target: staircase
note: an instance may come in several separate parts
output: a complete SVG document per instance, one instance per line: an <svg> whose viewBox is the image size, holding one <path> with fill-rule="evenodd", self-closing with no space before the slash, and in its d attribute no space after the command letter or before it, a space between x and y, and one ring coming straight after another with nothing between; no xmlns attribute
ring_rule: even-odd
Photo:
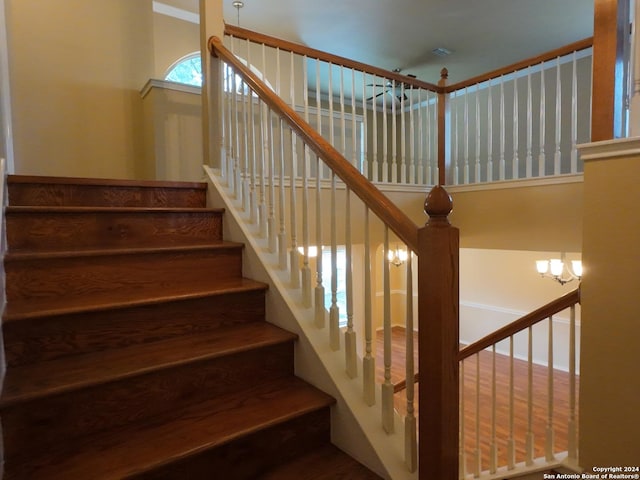
<svg viewBox="0 0 640 480"><path fill-rule="evenodd" d="M363 479L380 478L330 444L330 408L335 400L294 376L293 360L295 335L265 322L265 285L242 277L242 245L222 240L222 210L206 208L206 185L13 176L8 178L9 204L6 210L7 252L4 259L7 305L2 322L7 369L0 404L3 434L5 479L241 479Z"/></svg>

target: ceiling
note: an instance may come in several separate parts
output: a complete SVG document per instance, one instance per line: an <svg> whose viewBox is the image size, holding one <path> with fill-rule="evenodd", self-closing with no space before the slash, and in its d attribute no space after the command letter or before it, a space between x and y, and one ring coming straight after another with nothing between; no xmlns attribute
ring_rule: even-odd
<svg viewBox="0 0 640 480"><path fill-rule="evenodd" d="M400 69L403 74L414 74L423 81L434 83L438 81L441 68L446 67L449 71L449 81L454 83L545 52L591 36L593 31L593 0L311 0L244 0L244 7L239 11L241 27L270 35L389 70ZM223 0L225 23L238 25L238 13L230 0ZM165 3L192 12L197 12L198 0L161 0ZM454 52L443 59L431 52L440 46Z"/></svg>

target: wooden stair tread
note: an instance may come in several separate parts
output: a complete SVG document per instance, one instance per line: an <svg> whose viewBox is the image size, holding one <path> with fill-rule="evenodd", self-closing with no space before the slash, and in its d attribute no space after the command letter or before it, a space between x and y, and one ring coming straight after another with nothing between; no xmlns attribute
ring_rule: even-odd
<svg viewBox="0 0 640 480"><path fill-rule="evenodd" d="M227 443L260 430L329 406L335 403L334 399L295 377L285 377L264 384L252 386L242 392L212 399L183 409L174 420L147 420L139 424L94 436L80 445L59 443L38 459L26 458L28 471L21 472L29 478L60 480L91 478L95 480L128 478Z"/></svg>
<svg viewBox="0 0 640 480"><path fill-rule="evenodd" d="M13 252L9 251L4 257L5 261L9 263L19 261L25 261L51 259L76 258L79 257L93 257L123 255L133 255L149 253L162 253L183 252L209 250L217 250L240 249L244 248L243 243L224 241L214 241L206 244L154 247L112 248L70 250L38 252Z"/></svg>
<svg viewBox="0 0 640 480"><path fill-rule="evenodd" d="M183 207L137 207L117 206L113 207L101 206L38 206L20 205L14 206L10 205L6 207L6 213L62 213L112 213L116 214L123 213L190 213L194 212L199 213L203 212L216 213L225 213L225 208Z"/></svg>
<svg viewBox="0 0 640 480"><path fill-rule="evenodd" d="M6 374L0 402L0 407L79 389L171 367L218 357L295 340L298 336L265 322L253 322L247 324L214 330L210 332L188 335L116 349L60 358L60 359L12 368Z"/></svg>
<svg viewBox="0 0 640 480"><path fill-rule="evenodd" d="M305 455L294 459L272 470L261 476L261 480L298 480L303 478L307 480L374 480L382 478L332 444L327 444L322 447L309 452Z"/></svg>
<svg viewBox="0 0 640 480"><path fill-rule="evenodd" d="M23 175L8 175L7 180L8 184L27 184L36 183L34 184L77 185L139 187L189 189L195 189L206 190L207 184L203 182L168 181L160 180L139 180L88 178L80 177L63 177L45 176Z"/></svg>
<svg viewBox="0 0 640 480"><path fill-rule="evenodd" d="M223 282L217 281L212 285L191 285L187 284L159 287L152 294L133 290L118 292L117 298L112 292L107 292L101 295L94 295L90 297L33 299L27 302L8 302L6 306L3 321L8 322L34 318L83 312L98 311L148 305L172 301L200 298L216 295L253 290L263 290L267 288L266 284L245 278L232 278Z"/></svg>

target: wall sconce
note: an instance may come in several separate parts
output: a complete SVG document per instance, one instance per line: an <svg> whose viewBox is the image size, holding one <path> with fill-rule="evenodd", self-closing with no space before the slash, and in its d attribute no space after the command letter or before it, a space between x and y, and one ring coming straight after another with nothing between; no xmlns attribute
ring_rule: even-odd
<svg viewBox="0 0 640 480"><path fill-rule="evenodd" d="M580 280L583 274L582 264L581 260L571 260L571 266L565 262L565 254L561 252L561 258L559 259L540 260L536 261L536 267L539 274L543 277L552 278L562 285L570 282L574 280Z"/></svg>
<svg viewBox="0 0 640 480"><path fill-rule="evenodd" d="M408 257L407 249L402 249L397 246L394 250L388 250L388 261L394 266L398 267L405 263Z"/></svg>

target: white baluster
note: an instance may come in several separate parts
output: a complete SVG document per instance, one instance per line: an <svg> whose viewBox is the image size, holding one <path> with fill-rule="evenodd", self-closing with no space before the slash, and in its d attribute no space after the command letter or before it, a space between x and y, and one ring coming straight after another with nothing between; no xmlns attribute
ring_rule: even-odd
<svg viewBox="0 0 640 480"><path fill-rule="evenodd" d="M309 308L312 306L311 289L311 271L309 265L309 181L308 183L309 171L310 153L308 145L304 144L304 151L302 179L303 184L302 199L302 218L303 240L303 249L304 253L303 260L303 265L301 271L302 293L302 300L304 308Z"/></svg>
<svg viewBox="0 0 640 480"><path fill-rule="evenodd" d="M388 183L389 179L388 173L388 135L387 131L388 127L387 114L387 94L383 86L382 100L383 99L382 105L383 121L383 151L382 174L382 182Z"/></svg>
<svg viewBox="0 0 640 480"><path fill-rule="evenodd" d="M389 228L385 224L384 229L384 246L383 267L383 295L384 299L383 318L384 367L384 382L381 387L382 415L382 426L386 433L394 433L394 406L393 401L394 391L394 387L391 381L392 351L391 353L392 343L390 285L390 265L388 261L389 249Z"/></svg>
<svg viewBox="0 0 640 480"><path fill-rule="evenodd" d="M430 133L429 96L427 92L426 106L424 110L426 117L423 129L423 110L421 98L422 89L418 89L418 103L419 107L418 112L418 178L420 183L430 184L432 174L430 140ZM423 147L426 142L426 156ZM423 176L426 174L426 183ZM426 160L426 173L424 164ZM425 133L425 127L426 129L426 136Z"/></svg>
<svg viewBox="0 0 640 480"><path fill-rule="evenodd" d="M454 167L453 178L453 184L455 185L459 184L459 162L460 158L459 147L459 136L458 113L458 96L456 96L456 102L451 102L452 112L452 126L454 143L453 154L453 163Z"/></svg>
<svg viewBox="0 0 640 480"><path fill-rule="evenodd" d="M527 72L527 127L526 150L526 178L531 178L533 174L532 141L533 141L532 131L533 121L532 98L531 68L529 65Z"/></svg>
<svg viewBox="0 0 640 480"><path fill-rule="evenodd" d="M433 135L431 143L430 156L431 154L433 168L432 169L433 174L432 185L437 185L439 181L439 168L437 160L437 150L438 146L437 143L438 121L437 116L438 114L437 101L434 100L433 107L431 110L433 114L433 119L432 117L431 122L432 128L428 131ZM434 99L437 99L437 94L433 94Z"/></svg>
<svg viewBox="0 0 640 480"><path fill-rule="evenodd" d="M260 134L262 146L259 168L260 172L260 188L259 203L258 207L261 238L268 238L268 226L267 221L268 215L266 195L267 185L266 176L269 153L268 132L268 124L269 120L268 113L268 106L261 100L259 100L260 106Z"/></svg>
<svg viewBox="0 0 640 480"><path fill-rule="evenodd" d="M228 186L230 191L234 198L236 198L237 185L236 178L238 174L237 169L238 147L237 149L238 136L237 129L238 125L237 118L237 99L235 93L235 73L229 65L226 65L228 91L226 93L228 99L229 109L229 116L230 148L228 174Z"/></svg>
<svg viewBox="0 0 640 480"><path fill-rule="evenodd" d="M577 439L576 401L576 308L575 305L570 308L570 327L569 350L569 410L568 433L568 459L577 461L578 452Z"/></svg>
<svg viewBox="0 0 640 480"><path fill-rule="evenodd" d="M481 131L480 124L481 120L480 109L479 84L476 84L475 99L475 105L476 111L475 120L476 126L475 145L475 149L476 155L475 162L474 181L477 183L481 182L481 162L480 158L481 138Z"/></svg>
<svg viewBox="0 0 640 480"><path fill-rule="evenodd" d="M509 437L507 441L507 465L510 470L515 468L515 400L514 395L515 391L514 376L514 338L512 334L509 338Z"/></svg>
<svg viewBox="0 0 640 480"><path fill-rule="evenodd" d="M492 113L493 111L492 88L491 81L489 81L487 89L488 91L488 100L487 104L488 108L487 113L487 182L493 181L493 117Z"/></svg>
<svg viewBox="0 0 640 480"><path fill-rule="evenodd" d="M351 227L351 218L350 191L348 187L346 190L345 213L345 263L346 302L347 328L345 332L345 350L346 372L350 378L357 378L357 372L356 333L353 327L353 291L352 258Z"/></svg>
<svg viewBox="0 0 640 480"><path fill-rule="evenodd" d="M344 68L341 64L339 68L340 74L340 86L339 90L340 110L340 134L341 138L340 147L340 153L345 157L347 156L346 151L346 129L345 106L344 83Z"/></svg>
<svg viewBox="0 0 640 480"><path fill-rule="evenodd" d="M490 473L493 474L497 472L497 454L496 431L497 407L496 377L496 345L493 343L492 350L492 368L491 391L492 398L491 405L491 432L490 455Z"/></svg>
<svg viewBox="0 0 640 480"><path fill-rule="evenodd" d="M539 161L538 159L539 167L538 177L546 176L546 159L545 148L546 126L546 98L545 77L544 62L542 62L540 70L541 79L540 92L540 130Z"/></svg>
<svg viewBox="0 0 640 480"><path fill-rule="evenodd" d="M554 450L553 412L554 410L554 389L553 380L554 376L553 367L553 316L549 317L548 338L548 386L547 399L548 397L547 416L545 451L545 459L549 462L555 459L553 450Z"/></svg>
<svg viewBox="0 0 640 480"><path fill-rule="evenodd" d="M519 155L518 151L519 145L519 116L518 93L517 78L514 78L513 82L514 86L513 113L513 149L514 153L512 163L512 178L515 179L519 178Z"/></svg>
<svg viewBox="0 0 640 480"><path fill-rule="evenodd" d="M267 166L269 153L268 134L267 122L269 122L268 111L268 106L260 99L262 115L262 127L261 131L263 146L260 168L261 175L260 184L259 221L263 238L268 238L268 221L267 192ZM266 59L266 46L263 42L261 45L261 75L262 81L266 83L266 70L267 66Z"/></svg>
<svg viewBox="0 0 640 480"><path fill-rule="evenodd" d="M320 68L320 61L316 59L316 88L315 92L316 110L316 121L317 125L316 128L319 134L322 135L322 125L321 92L320 87L321 83ZM322 163L318 163L318 169L316 172L316 177L323 178L322 170L324 167Z"/></svg>
<svg viewBox="0 0 640 480"><path fill-rule="evenodd" d="M332 146L335 146L334 131L334 118L333 91L333 84L332 63L328 63L328 83L329 117L329 141Z"/></svg>
<svg viewBox="0 0 640 480"><path fill-rule="evenodd" d="M268 164L269 188L269 209L267 224L268 222L269 240L269 252L274 254L277 250L277 233L275 213L276 196L275 189L275 174L276 159L275 148L276 144L273 126L273 120L271 110L269 110L269 116L268 131L270 147L270 158Z"/></svg>
<svg viewBox="0 0 640 480"><path fill-rule="evenodd" d="M309 265L309 187L308 181L310 174L310 151L306 142L303 146L303 169L302 178L303 186L302 199L303 203L302 210L303 248L304 253L303 260L303 265L301 271L302 295L303 307L310 308L312 304L311 291L311 271ZM306 122L309 123L309 111L308 84L308 79L307 68L303 68L303 85L306 85L303 89L303 95L304 117ZM307 56L303 56L303 65L307 66Z"/></svg>
<svg viewBox="0 0 640 480"><path fill-rule="evenodd" d="M356 129L356 101L355 78L355 69L351 69L351 130L352 148L352 152L350 160L353 165L362 173L362 167L358 154L357 142L359 136ZM363 117L366 116L366 110L363 110Z"/></svg>
<svg viewBox="0 0 640 480"><path fill-rule="evenodd" d="M284 176L285 169L284 122L281 118L279 123L280 135L280 162L279 195L279 216L280 228L278 236L279 268L284 271L288 268L287 263L287 250L286 237L285 214L285 187Z"/></svg>
<svg viewBox="0 0 640 480"><path fill-rule="evenodd" d="M531 326L528 329L528 357L527 361L528 369L528 379L527 402L527 424L526 447L526 457L525 462L527 466L533 465L534 459L534 444L533 421L533 330Z"/></svg>
<svg viewBox="0 0 640 480"><path fill-rule="evenodd" d="M362 129L361 129L363 141L361 143L363 146L364 150L361 157L362 161L362 173L366 178L371 179L368 154L369 150L368 143L369 145L368 130L367 126L368 118L366 100L367 97L366 92L366 75L363 71L362 78Z"/></svg>
<svg viewBox="0 0 640 480"><path fill-rule="evenodd" d="M248 103L249 129L250 134L249 141L249 219L250 223L256 225L258 218L258 211L256 193L256 125L256 121L254 111L254 103L252 97L252 90L247 87L245 98Z"/></svg>
<svg viewBox="0 0 640 480"><path fill-rule="evenodd" d="M400 148L401 152L400 163L401 161L400 170L400 182L403 183L407 182L406 154L406 139L407 135L406 128L406 124L404 102L405 91L404 90L404 83L401 83L400 105L401 133L401 141Z"/></svg>
<svg viewBox="0 0 640 480"><path fill-rule="evenodd" d="M336 185L337 179L336 174L332 171L331 178L331 268L331 305L329 310L330 332L330 346L332 350L339 350L340 346L339 313L339 308L337 304L337 222L336 199Z"/></svg>
<svg viewBox="0 0 640 480"><path fill-rule="evenodd" d="M241 93L242 104L243 130L242 134L244 146L243 150L242 175L242 181L243 185L242 192L242 207L245 212L249 212L250 204L250 175L249 171L250 153L250 136L249 115L249 111L247 93L249 90L248 86L243 80L241 83L242 92Z"/></svg>
<svg viewBox="0 0 640 480"><path fill-rule="evenodd" d="M557 57L556 62L556 87L555 132L555 144L554 167L554 175L559 175L561 172L561 135L562 125L561 118L562 114L561 109L561 86L562 88L560 65L560 57Z"/></svg>
<svg viewBox="0 0 640 480"><path fill-rule="evenodd" d="M416 173L415 150L415 135L414 104L414 90L413 86L410 86L409 96L410 100L409 109L409 154L410 158L409 163L410 163L409 170L409 183L416 184ZM420 159L419 166L422 162L422 159ZM419 102L417 107L420 108ZM420 178L419 174L417 178Z"/></svg>
<svg viewBox="0 0 640 480"><path fill-rule="evenodd" d="M297 247L297 205L296 188L298 161L297 136L293 130L290 130L291 163L290 174L290 227L291 235L290 262L290 279L292 288L296 289L300 287L300 272ZM295 106L295 85L294 62L294 53L290 51L290 91L291 107Z"/></svg>
<svg viewBox="0 0 640 480"><path fill-rule="evenodd" d="M571 168L570 172L573 174L577 173L578 169L577 164L578 160L577 147L577 118L578 120L577 105L578 100L577 85L578 80L577 71L577 56L574 50L572 58L572 94L571 127Z"/></svg>
<svg viewBox="0 0 640 480"><path fill-rule="evenodd" d="M505 127L506 129L505 120L505 107L504 84L504 79L502 75L500 78L500 142L499 179L501 180L505 180L506 163L505 162Z"/></svg>
<svg viewBox="0 0 640 480"><path fill-rule="evenodd" d="M296 193L297 165L298 161L297 150L297 137L294 131L290 131L291 166L290 169L290 198L289 202L290 218L290 240L291 244L289 252L290 258L289 262L291 287L295 289L300 287L300 272L297 247L297 200Z"/></svg>
<svg viewBox="0 0 640 480"><path fill-rule="evenodd" d="M377 120L377 100L376 87L377 77L374 75L372 83L372 112L373 126L372 130L373 140L372 144L373 144L372 180L374 182L378 182L379 177L378 168L378 143Z"/></svg>
<svg viewBox="0 0 640 480"><path fill-rule="evenodd" d="M460 437L459 446L459 480L464 480L467 474L466 469L466 456L465 445L466 441L465 422L465 391L464 387L465 371L465 361L460 362L459 379L460 404L459 411L459 439Z"/></svg>
<svg viewBox="0 0 640 480"><path fill-rule="evenodd" d="M464 185L469 183L469 116L468 93L468 87L465 87L464 94L464 115L463 119L464 149L464 160L463 181Z"/></svg>
<svg viewBox="0 0 640 480"><path fill-rule="evenodd" d="M318 254L316 260L316 276L315 299L315 312L314 316L316 328L324 328L325 324L325 311L324 298L325 290L324 290L322 273L323 269L322 238L322 202L321 181L320 172L322 167L319 156L316 156L316 242Z"/></svg>
<svg viewBox="0 0 640 480"><path fill-rule="evenodd" d="M365 335L365 354L363 358L363 399L368 406L375 405L375 358L373 354L373 330L371 280L371 248L369 226L369 209L365 204L364 219L364 313Z"/></svg>
<svg viewBox="0 0 640 480"><path fill-rule="evenodd" d="M480 384L480 353L475 355L476 359L476 379L475 386L476 394L475 398L476 402L475 409L475 450L474 477L478 478L482 470L481 441L481 436L480 421L481 417Z"/></svg>
<svg viewBox="0 0 640 480"><path fill-rule="evenodd" d="M398 182L397 159L398 152L397 151L397 100L395 95L396 87L396 81L392 79L392 99L391 103L392 127L392 159L391 180L394 184Z"/></svg>
<svg viewBox="0 0 640 480"><path fill-rule="evenodd" d="M413 284L412 259L413 254L408 248L407 250L408 254L406 264L406 333L405 337L406 367L405 373L406 377L406 386L407 414L405 418L405 464L410 472L415 472L417 468L417 439L416 420L414 408L414 380L415 376L414 359L414 339Z"/></svg>

